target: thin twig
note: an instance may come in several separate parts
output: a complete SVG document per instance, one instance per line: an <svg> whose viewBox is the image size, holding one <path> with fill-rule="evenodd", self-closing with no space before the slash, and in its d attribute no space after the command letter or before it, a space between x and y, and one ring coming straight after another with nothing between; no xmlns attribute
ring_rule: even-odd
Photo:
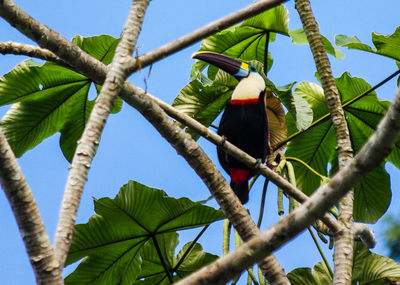
<svg viewBox="0 0 400 285"><path fill-rule="evenodd" d="M327 260L318 242L318 241L315 236L310 227L307 228L318 250L318 251L320 254L328 271L331 278L333 278L333 273L328 261Z"/></svg>
<svg viewBox="0 0 400 285"><path fill-rule="evenodd" d="M7 42L0 42L0 53L5 55L6 54L23 55L31 57L37 58L48 61L51 61L62 66L70 67L66 63L53 53L51 51L32 45L21 43L9 41Z"/></svg>

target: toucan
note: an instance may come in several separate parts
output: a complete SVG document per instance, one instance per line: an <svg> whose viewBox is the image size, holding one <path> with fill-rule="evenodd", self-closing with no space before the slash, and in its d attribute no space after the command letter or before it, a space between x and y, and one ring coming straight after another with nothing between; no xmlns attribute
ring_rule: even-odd
<svg viewBox="0 0 400 285"><path fill-rule="evenodd" d="M230 101L227 102L218 129L218 134L231 143L262 163L270 152L269 143L268 121L266 109L266 88L264 79L253 66L241 61L221 54L210 52L197 52L192 57L216 66L234 77L239 81L232 94ZM230 184L232 189L243 204L247 203L249 199L248 180L256 174L254 167L249 167L225 152L221 147L217 147L217 152L219 161L224 170L229 174L231 180Z"/></svg>

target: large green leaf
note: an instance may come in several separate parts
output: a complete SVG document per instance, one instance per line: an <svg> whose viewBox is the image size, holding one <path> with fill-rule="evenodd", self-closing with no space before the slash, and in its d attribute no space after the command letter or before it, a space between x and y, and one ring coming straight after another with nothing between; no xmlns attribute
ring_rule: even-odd
<svg viewBox="0 0 400 285"><path fill-rule="evenodd" d="M388 102L378 100L374 92L364 96L358 97L371 87L361 78L350 77L349 73L344 73L336 82L339 90L349 128L353 151L358 152L369 137L374 131L379 121L386 112ZM336 141L331 120L325 120L309 129L293 139L288 145L286 156L295 157L303 161L326 177L330 163L332 173L337 169ZM369 174L365 180L355 188L355 201L354 216L357 221L374 222L385 212L390 203L391 195L389 177L382 165ZM301 96L309 102L314 112L314 123L327 114L327 108L321 87L313 83L306 82L298 84L295 93ZM306 175L310 172L301 164L294 162L297 181L298 186L307 194L311 194L320 184L320 178L315 175ZM296 132L294 125L288 118L288 131L290 135ZM393 155L392 160L397 161L399 156ZM379 202L376 201L379 196Z"/></svg>
<svg viewBox="0 0 400 285"><path fill-rule="evenodd" d="M192 228L204 225L223 218L223 213L219 210L193 202L186 198L176 199L168 197L163 191L146 186L130 180L120 191L114 199L104 198L94 201L96 214L92 216L87 224L76 225L73 240L67 261L67 265L84 257L83 261L73 273L66 278L66 284L131 284L137 277L140 271L141 261L138 256L140 250L155 238L162 244L167 244L171 247L170 236L163 235L179 230Z"/></svg>
<svg viewBox="0 0 400 285"><path fill-rule="evenodd" d="M360 242L356 242L354 248L354 256L353 267L352 284L357 285L384 285L397 284L400 280L400 264L394 260L389 258L372 253ZM324 263L320 262L315 265L313 269L307 268L298 268L292 271L287 275L292 285L319 285L332 284L332 281L328 271Z"/></svg>
<svg viewBox="0 0 400 285"><path fill-rule="evenodd" d="M211 51L227 55L234 58L238 58L246 61L255 60L265 63L265 46L268 33L269 35L269 41L273 41L276 33L288 35L288 13L286 8L282 5L266 11L242 22L242 24L231 27L222 31L203 40L199 51ZM201 78L201 72L208 64L202 61L198 61L192 66L191 79ZM216 67L209 67L208 78L213 79L216 72ZM272 57L268 54L268 70L272 64Z"/></svg>
<svg viewBox="0 0 400 285"><path fill-rule="evenodd" d="M338 46L342 46L346 47L350 49L356 49L365 51L385 56L394 59L398 61L400 60L400 27L397 27L395 31L392 35L384 35L373 32L372 35L372 41L375 47L371 47L366 44L360 42L356 36L351 37L343 35L336 35L335 40L335 44Z"/></svg>
<svg viewBox="0 0 400 285"><path fill-rule="evenodd" d="M57 132L61 132L60 145L65 157L70 161L76 148L76 143L82 133L93 106L93 101L88 100L89 89L92 83L88 78L67 68L48 62L42 65L29 60L23 62L7 74L0 78L0 105L14 104L2 119L2 128L16 156L21 156L28 150L34 147L46 138ZM111 62L118 40L106 35L88 38L76 37L72 41L88 53L107 64ZM118 112L123 102L118 97L113 112Z"/></svg>
<svg viewBox="0 0 400 285"><path fill-rule="evenodd" d="M167 269L172 275L173 280L176 281L190 274L203 266L208 264L218 258L218 256L204 252L200 244L196 243L191 247L192 243L188 243L181 249L176 258L173 255L178 242L177 235L178 234L172 233L161 235L157 240L159 251L157 251L153 240L149 241L143 248L140 254L143 261L142 264L142 269L137 279L139 279L132 284L146 284L159 285L164 284L166 285L170 283L165 270ZM163 257L163 263L160 261L160 252Z"/></svg>

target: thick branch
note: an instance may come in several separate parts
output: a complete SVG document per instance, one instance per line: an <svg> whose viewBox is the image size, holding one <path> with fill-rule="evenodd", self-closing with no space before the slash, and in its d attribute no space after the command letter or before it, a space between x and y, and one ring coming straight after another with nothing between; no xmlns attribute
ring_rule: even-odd
<svg viewBox="0 0 400 285"><path fill-rule="evenodd" d="M329 60L325 51L319 31L317 23L312 13L309 0L295 0L296 8L298 11L316 64L317 70L320 76L325 95L336 136L339 166L343 167L349 159L353 158L353 152L348 127L338 92L331 70ZM351 284L353 257L353 248L354 232L352 231L353 217L353 203L354 195L353 190L350 190L339 203L339 222L344 225L343 230L335 235L334 266L335 264L333 284Z"/></svg>
<svg viewBox="0 0 400 285"><path fill-rule="evenodd" d="M232 223L241 235L243 240L247 240L251 237L259 233L259 229L255 225L248 214L232 191L215 166L201 149L192 139L189 135L183 132L176 124L171 121L161 108L140 89L136 89L132 84L125 82L125 87L121 96L129 103L139 110L171 144L189 163L201 177L221 206ZM106 71L106 67L95 59L90 57L75 46L71 44L55 32L35 21L31 17L21 10L11 0L3 0L3 6L0 5L0 15L21 31L32 39L37 41L41 46L50 50L80 72L100 83L103 81ZM261 265L267 278L271 283L278 284L287 284L287 279L282 268L273 256L271 255L264 259ZM31 22L29 26L26 25L26 17ZM63 49L58 49L58 46L63 46ZM139 91L139 95L134 93Z"/></svg>
<svg viewBox="0 0 400 285"><path fill-rule="evenodd" d="M56 255L61 264L64 264L70 247L77 212L84 185L87 179L87 174L94 156L107 118L110 113L116 98L123 85L127 77L126 68L126 64L135 47L137 38L140 32L145 12L149 4L150 0L137 0L132 2L131 8L124 29L122 36L115 53L112 66L106 77L103 87L96 101L82 136L78 143L70 169L68 178L65 189L60 212L55 240Z"/></svg>
<svg viewBox="0 0 400 285"><path fill-rule="evenodd" d="M179 281L177 284L219 284L227 281L244 269L249 267L269 253L277 249L289 240L305 229L306 227L314 222L316 218L320 217L336 203L353 187L358 183L386 157L390 153L395 142L400 132L400 89L399 89L387 113L379 124L376 131L371 137L354 159L350 160L346 165L337 172L328 183L322 186L303 204L282 220L259 235L244 244L240 247L207 266Z"/></svg>
<svg viewBox="0 0 400 285"><path fill-rule="evenodd" d="M63 284L61 273L53 249L46 231L38 209L29 187L13 153L0 127L0 181L3 189L8 199L15 217L29 257L38 284Z"/></svg>

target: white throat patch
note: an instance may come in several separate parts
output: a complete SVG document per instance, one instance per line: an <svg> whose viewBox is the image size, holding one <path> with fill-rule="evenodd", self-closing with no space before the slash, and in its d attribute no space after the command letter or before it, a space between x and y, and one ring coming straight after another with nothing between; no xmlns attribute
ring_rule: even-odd
<svg viewBox="0 0 400 285"><path fill-rule="evenodd" d="M260 94L265 88L265 84L264 80L261 75L255 72L250 72L249 76L240 80L238 84L234 90L232 95L232 99L240 100L253 99L258 98Z"/></svg>

